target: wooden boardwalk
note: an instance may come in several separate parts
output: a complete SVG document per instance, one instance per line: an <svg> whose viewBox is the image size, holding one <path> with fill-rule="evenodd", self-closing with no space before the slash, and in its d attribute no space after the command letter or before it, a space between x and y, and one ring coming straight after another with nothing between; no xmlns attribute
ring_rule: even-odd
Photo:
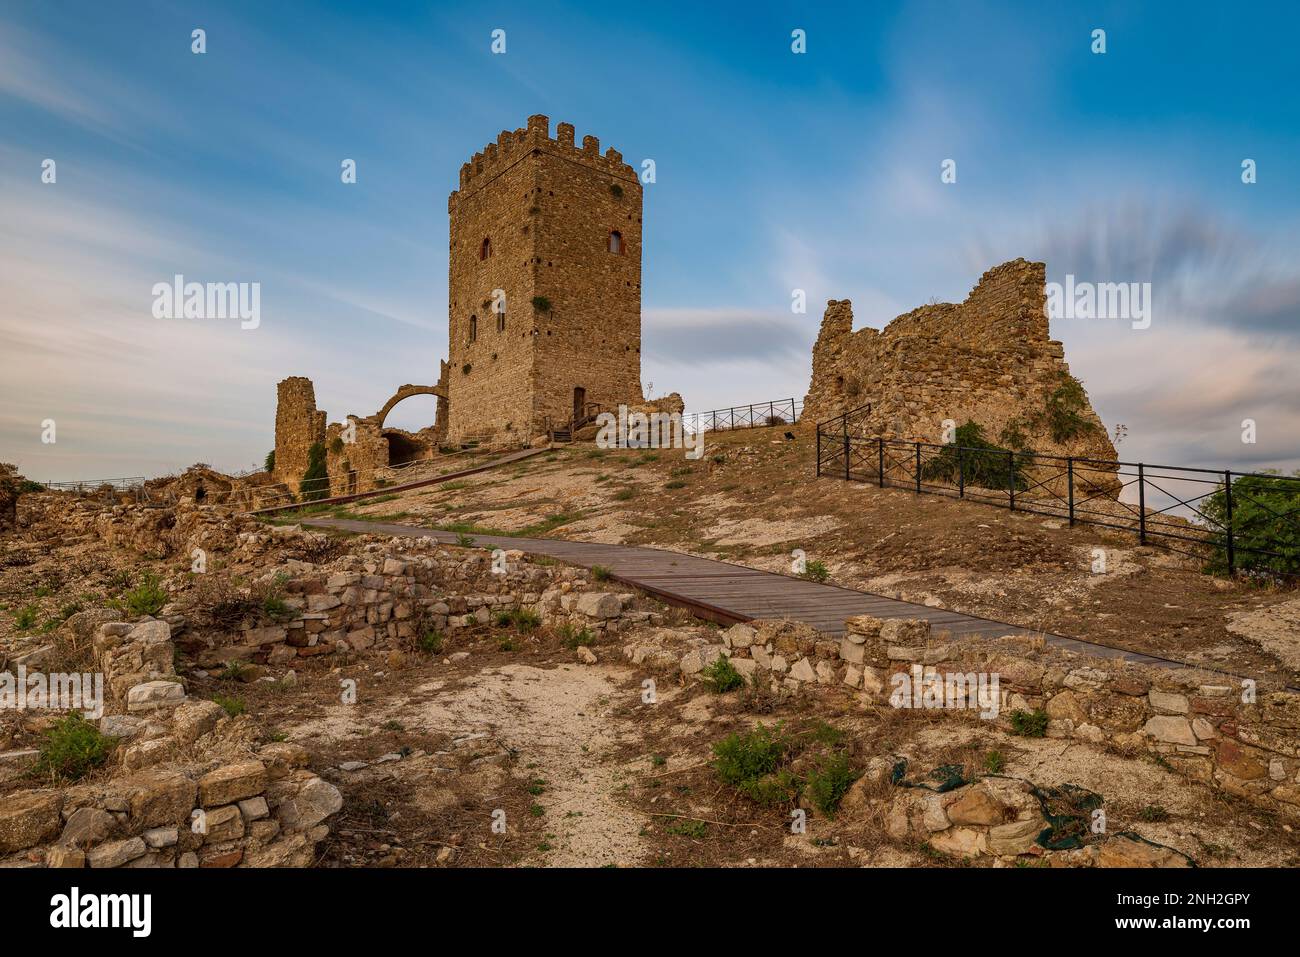
<svg viewBox="0 0 1300 957"><path fill-rule="evenodd" d="M929 621L935 634L946 632L952 637L1021 635L1042 636L1049 645L1090 655L1166 667L1185 666L1184 663L941 609L658 548L490 535L471 535L476 546L519 550L590 568L597 564L610 570L613 578L707 619L729 624L760 618L786 618L804 622L832 635L843 635L845 618L865 613L880 618L917 618ZM399 524L337 519L304 519L302 524L369 534L431 538L453 545L460 537L455 533Z"/></svg>

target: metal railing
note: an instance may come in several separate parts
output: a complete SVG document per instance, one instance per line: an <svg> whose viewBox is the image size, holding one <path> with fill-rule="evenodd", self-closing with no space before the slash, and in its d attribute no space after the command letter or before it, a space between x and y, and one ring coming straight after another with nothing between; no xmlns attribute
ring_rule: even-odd
<svg viewBox="0 0 1300 957"><path fill-rule="evenodd" d="M953 497L1086 524L1135 533L1142 544L1153 544L1203 560L1210 570L1288 578L1300 576L1300 476L1159 465L988 448L901 441L855 434L851 419L861 408L817 425L817 475Z"/></svg>
<svg viewBox="0 0 1300 957"><path fill-rule="evenodd" d="M797 424L804 402L792 398L779 400L774 400L698 413L682 413L682 420L685 431L693 434L704 431L719 431Z"/></svg>

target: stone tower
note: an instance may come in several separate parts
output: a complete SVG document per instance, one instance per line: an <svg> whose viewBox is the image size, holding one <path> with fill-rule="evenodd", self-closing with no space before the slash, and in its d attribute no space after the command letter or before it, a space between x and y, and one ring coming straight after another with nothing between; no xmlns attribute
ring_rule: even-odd
<svg viewBox="0 0 1300 957"><path fill-rule="evenodd" d="M572 124L560 123L550 139L548 117L535 114L524 129L505 132L461 168L458 189L450 194L448 426L448 442L483 439L524 444L550 427L561 427L596 403L605 408L642 403L640 364L641 241L642 187L635 172L612 147L601 154L597 137L586 135L578 148Z"/></svg>

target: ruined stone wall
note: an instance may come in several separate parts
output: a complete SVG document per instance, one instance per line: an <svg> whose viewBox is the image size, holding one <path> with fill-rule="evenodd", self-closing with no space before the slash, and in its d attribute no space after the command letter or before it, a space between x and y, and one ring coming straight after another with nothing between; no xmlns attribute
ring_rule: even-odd
<svg viewBox="0 0 1300 957"><path fill-rule="evenodd" d="M471 438L526 442L543 428L546 415L554 426L566 423L573 412L574 387L585 388L587 402L639 401L641 187L634 172L612 148L602 156L594 136L575 148L573 126L561 123L551 140L547 116L532 116L526 129L505 132L461 169L460 188L450 195L448 441L455 443ZM492 305L497 288L506 294L504 330ZM622 253L609 252L610 231L622 234ZM490 241L491 255L482 257L484 239Z"/></svg>
<svg viewBox="0 0 1300 957"><path fill-rule="evenodd" d="M317 410L313 384L309 378L293 376L278 383L275 437L275 465L274 476L277 482L285 483L296 494L308 464L309 450L314 443L324 441L326 433L326 412Z"/></svg>
<svg viewBox="0 0 1300 957"><path fill-rule="evenodd" d="M852 306L848 300L829 302L814 350L812 382L805 400L804 420L813 424L868 403L872 409L857 422L862 434L909 441L943 442L943 420L978 422L988 440L998 442L1010 424L1026 434L1026 447L1042 453L1112 459L1116 456L1104 425L1085 400L1079 414L1092 424L1090 430L1065 442L1056 442L1041 420L1050 396L1069 373L1061 344L1050 339L1046 309L1045 264L1018 259L988 270L964 302L926 305L894 319L882 330L852 330Z"/></svg>
<svg viewBox="0 0 1300 957"><path fill-rule="evenodd" d="M558 423L566 422L574 412L574 387L585 389L585 401L610 409L643 401L640 378L641 242L642 189L637 177L615 149L607 149L602 160L596 137L584 136L580 152L573 149L574 127L561 123L557 129L559 154L542 153L539 158L539 182L542 198L537 237L538 290L552 302L550 311L540 315L535 374L538 411ZM616 231L620 237L618 253L610 251L610 235Z"/></svg>

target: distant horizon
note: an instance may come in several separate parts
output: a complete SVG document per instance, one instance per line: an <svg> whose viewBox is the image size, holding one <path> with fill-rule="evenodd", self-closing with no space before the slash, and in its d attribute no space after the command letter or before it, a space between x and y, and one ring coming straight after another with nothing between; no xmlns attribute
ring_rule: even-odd
<svg viewBox="0 0 1300 957"><path fill-rule="evenodd" d="M856 326L877 328L929 301L961 302L985 270L1015 258L1046 262L1049 282L1150 283L1149 323L1078 317L1052 319L1051 330L1109 432L1127 425L1121 460L1250 472L1300 470L1300 70L1289 50L1300 12L1279 3L1244 19L1207 2L1161 11L1103 2L1078 11L1021 3L980 6L896 2L845 10L758 7L622 12L611 8L397 4L377 9L332 2L266 5L240 1L217 5L146 2L122 12L87 4L33 5L0 11L0 381L0 458L38 482L169 475L200 461L229 474L256 468L274 444L275 383L294 374L310 377L329 420L374 413L402 383L434 383L447 349L447 197L471 155L538 112L620 150L635 170L652 158L657 179L645 185L642 380L653 394L681 393L689 413L805 395L825 301L852 299ZM260 320L159 318L152 289L178 275L198 282L258 284ZM434 399L416 396L395 408L388 424L413 430L433 423ZM355 160L356 183L341 182L340 165ZM205 53L192 53L193 29L205 30ZM1257 442L1241 442L1245 419L1256 422ZM793 30L806 31L806 53L792 51ZM495 29L505 30L506 53L491 52ZM1106 52L1092 52L1097 28L1105 30ZM56 163L57 180L41 181L46 160ZM790 309L796 289L806 296L806 312ZM41 442L50 419L58 441Z"/></svg>

